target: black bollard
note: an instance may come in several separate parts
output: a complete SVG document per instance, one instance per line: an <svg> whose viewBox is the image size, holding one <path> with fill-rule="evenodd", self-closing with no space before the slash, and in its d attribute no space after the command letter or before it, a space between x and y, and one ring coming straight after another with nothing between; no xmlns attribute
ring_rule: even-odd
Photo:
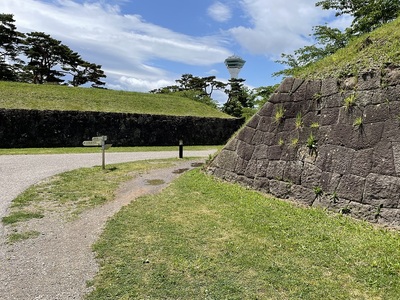
<svg viewBox="0 0 400 300"><path fill-rule="evenodd" d="M179 140L179 157L180 159L183 158L183 140Z"/></svg>

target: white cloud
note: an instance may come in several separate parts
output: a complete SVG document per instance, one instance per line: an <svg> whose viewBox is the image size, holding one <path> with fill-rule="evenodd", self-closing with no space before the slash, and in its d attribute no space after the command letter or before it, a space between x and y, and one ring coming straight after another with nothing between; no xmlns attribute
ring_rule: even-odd
<svg viewBox="0 0 400 300"><path fill-rule="evenodd" d="M225 22L231 19L232 15L230 8L226 5L218 1L219 2L216 2L208 8L208 15L213 19L218 22Z"/></svg>
<svg viewBox="0 0 400 300"><path fill-rule="evenodd" d="M162 87L173 85L175 84L175 81L169 81L161 79L159 80L154 81L146 80L140 78L136 78L123 76L118 79L118 84L113 85L109 85L110 88L115 89L129 90L131 87L135 87L136 92L137 91L144 92L148 92L155 89Z"/></svg>
<svg viewBox="0 0 400 300"><path fill-rule="evenodd" d="M319 7L315 7L315 0L288 0L284 1L268 0L241 0L242 7L251 25L252 26L238 26L230 29L230 32L240 45L251 53L256 54L264 54L271 57L280 55L283 52L288 52L301 47L310 42L309 36L312 32L312 27L319 24L323 19L328 17L332 12L324 11Z"/></svg>
<svg viewBox="0 0 400 300"><path fill-rule="evenodd" d="M195 37L177 33L171 30L146 22L139 15L122 15L118 6L106 4L102 0L79 3L72 0L56 0L51 3L35 0L0 0L0 12L13 13L18 30L23 32L42 31L61 41L75 51L79 52L83 58L102 65L109 78L116 78L124 76L137 79L130 81L131 89L142 88L146 85L151 86L161 82L161 76L165 76L167 72L152 65L153 61L164 60L191 65L210 65L221 62L231 53L221 46L221 40L212 36ZM125 85L130 84L125 79Z"/></svg>
<svg viewBox="0 0 400 300"><path fill-rule="evenodd" d="M42 31L61 41L82 55L84 59L101 65L107 76L107 81L111 87L131 90L146 91L172 84L180 75L165 67L165 61L182 66L197 66L209 67L209 74L218 74L225 58L235 53L250 53L249 55L264 55L276 60L282 52L287 53L304 46L311 41L309 37L313 26L327 22L336 27L347 27L350 19L328 18L333 14L315 6L315 0L287 0L283 1L269 0L216 0L207 10L209 17L225 26L234 25L227 31L211 29L216 35L204 36L186 35L145 21L140 15L122 13L119 6L107 3L126 3L135 1L117 0L112 1L96 0L0 0L0 12L14 14L18 30L23 32ZM248 62L247 66L251 65L250 57L244 57ZM238 13L238 6L243 10Z"/></svg>

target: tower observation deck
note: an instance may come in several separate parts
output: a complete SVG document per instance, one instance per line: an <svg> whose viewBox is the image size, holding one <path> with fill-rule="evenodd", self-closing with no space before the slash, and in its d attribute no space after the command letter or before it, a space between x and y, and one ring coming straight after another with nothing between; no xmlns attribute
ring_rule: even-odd
<svg viewBox="0 0 400 300"><path fill-rule="evenodd" d="M231 78L238 78L238 75L241 69L244 65L246 61L241 58L238 56L233 55L233 56L228 57L225 61L225 64L231 76Z"/></svg>

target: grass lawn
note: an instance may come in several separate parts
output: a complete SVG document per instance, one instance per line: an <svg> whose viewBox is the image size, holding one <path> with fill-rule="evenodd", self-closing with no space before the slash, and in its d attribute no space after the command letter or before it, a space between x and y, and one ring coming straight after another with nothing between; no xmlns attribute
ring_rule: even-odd
<svg viewBox="0 0 400 300"><path fill-rule="evenodd" d="M400 299L400 236L398 232L377 228L367 223L351 219L345 216L329 213L320 209L303 208L287 202L277 200L229 183L225 183L206 175L198 169L184 174L161 194L140 198L124 208L109 221L101 238L94 246L101 267L98 275L91 284L95 290L86 299L319 299Z"/></svg>
<svg viewBox="0 0 400 300"><path fill-rule="evenodd" d="M4 82L0 81L0 108L13 109L62 110L112 112L165 115L210 117L227 118L232 118L232 117L204 104L182 97L168 95L109 90L89 88L71 87L55 85L40 85L11 82Z"/></svg>
<svg viewBox="0 0 400 300"><path fill-rule="evenodd" d="M101 167L83 168L62 173L55 175L32 186L16 197L12 202L7 216L2 218L3 225L14 225L32 219L39 218L43 218L46 212L53 209L58 210L61 208L66 214L66 218L74 218L84 211L112 200L115 195L116 189L124 182L136 176L141 172L145 172L152 169L171 166L174 159L163 159L165 160L143 161L137 161L128 163L114 164L108 165L106 169L102 171Z"/></svg>
<svg viewBox="0 0 400 300"><path fill-rule="evenodd" d="M68 147L66 148L22 148L0 149L0 155L18 155L41 154L62 154L85 153L96 153L101 152L101 147ZM178 146L158 146L160 147L152 146L144 146L140 147L112 147L106 151L107 153L126 152L138 152L161 151L178 151ZM214 146L184 146L184 151L197 151L215 149L221 150L223 145L216 145Z"/></svg>

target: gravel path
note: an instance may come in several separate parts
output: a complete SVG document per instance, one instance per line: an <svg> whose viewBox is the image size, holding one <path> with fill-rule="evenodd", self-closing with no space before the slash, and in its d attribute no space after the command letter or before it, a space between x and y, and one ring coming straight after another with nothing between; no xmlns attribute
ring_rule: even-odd
<svg viewBox="0 0 400 300"><path fill-rule="evenodd" d="M34 220L26 224L30 229L41 233L40 237L9 245L5 243L5 235L13 229L0 224L0 299L8 300L15 299L27 300L34 299L81 299L84 294L88 292L86 281L91 279L97 273L97 267L90 247L100 234L107 219L134 198L145 194L157 192L179 175L174 170L191 168L191 162L181 160L176 166L143 174L121 187L115 200L85 213L77 220L73 222L65 222L55 214L51 214L42 219ZM28 155L0 156L0 218L5 215L10 202L20 193L31 185L52 175L77 168L97 165L101 165L101 154L71 154L69 155ZM142 152L138 153L106 153L106 164L141 160L177 157L177 152ZM216 151L185 151L185 157L206 157ZM150 179L163 179L165 184L154 186L145 183Z"/></svg>

